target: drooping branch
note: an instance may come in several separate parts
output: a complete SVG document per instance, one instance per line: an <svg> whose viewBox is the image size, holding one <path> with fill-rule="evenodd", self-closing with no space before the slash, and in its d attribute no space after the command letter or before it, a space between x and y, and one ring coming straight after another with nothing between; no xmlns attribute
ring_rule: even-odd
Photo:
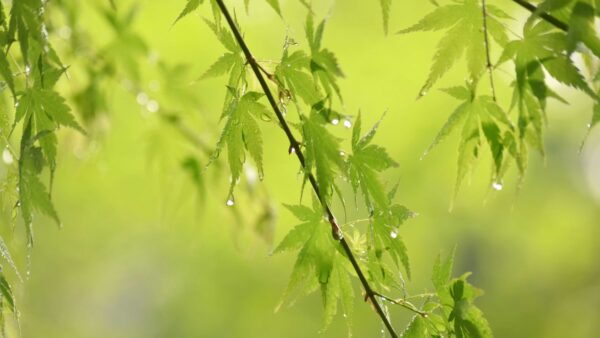
<svg viewBox="0 0 600 338"><path fill-rule="evenodd" d="M488 17L487 13L486 0L481 0L482 11L483 19L483 29L484 41L486 56L486 67L489 75L492 97L494 101L497 101L493 73L493 66L491 60L490 51L490 47L488 29L487 21Z"/></svg>
<svg viewBox="0 0 600 338"><path fill-rule="evenodd" d="M341 246L356 272L368 298L392 337L397 338L398 336L393 327L390 321L376 297L376 294L370 285L360 267L348 243L342 235L341 230L331 209L321 194L315 176L307 170L305 158L301 150L300 145L292 133L290 128L277 104L277 103L260 69L259 65L252 55L245 41L239 31L227 8L222 0L216 0L216 1L230 28L238 44L242 50L248 63L251 67L279 122L281 127L286 135L290 144L289 151L295 153L301 165L305 172L312 187L323 207L327 215L334 239L338 240Z"/></svg>
<svg viewBox="0 0 600 338"><path fill-rule="evenodd" d="M534 5L526 1L522 0L512 0L517 4L533 13L537 13L537 15L549 23L562 30L566 32L569 30L569 26L565 23L553 16L547 13L543 12L538 12L538 8Z"/></svg>

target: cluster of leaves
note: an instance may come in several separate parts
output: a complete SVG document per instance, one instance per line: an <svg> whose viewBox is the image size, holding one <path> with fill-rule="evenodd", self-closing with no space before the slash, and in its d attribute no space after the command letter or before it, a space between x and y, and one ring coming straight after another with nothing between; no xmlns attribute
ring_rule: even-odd
<svg viewBox="0 0 600 338"><path fill-rule="evenodd" d="M57 147L56 131L61 127L68 127L84 132L75 119L62 96L53 88L66 69L49 41L45 17L45 2L32 0L13 1L10 8L4 8L4 4L0 2L0 75L2 80L1 93L3 104L9 107L0 111L3 123L2 130L3 161L6 166L6 175L3 179L2 199L5 207L13 209L12 215L21 214L27 236L28 247L33 244L33 228L32 224L35 210L61 224L50 198L53 174L56 167ZM0 271L0 303L16 314L15 302L9 282ZM0 247L1 254L9 266L13 268L16 275L20 276L6 245L1 240ZM18 151L10 142L20 132ZM47 173L47 178L43 178L43 173Z"/></svg>
<svg viewBox="0 0 600 338"><path fill-rule="evenodd" d="M529 148L534 149L544 156L543 135L546 118L547 99L553 98L566 103L548 84L549 76L561 83L586 93L597 103L598 97L571 58L572 53L577 52L593 58L599 56L600 41L594 27L594 17L599 14L594 1L554 0L544 0L523 24L521 36L515 33L516 39L509 39L506 23L514 20L500 8L480 0L457 0L438 7L414 25L397 32L401 34L410 32L446 30L445 34L437 46L429 76L419 95L422 96L465 55L468 73L466 86L442 89L447 93L462 102L452 113L427 152L453 130L461 128L460 135L456 191L486 143L493 161L492 186L497 189L502 189L502 179L511 163L515 163L521 179L527 168ZM510 60L514 65L515 80L512 84L513 94L503 109L496 99L493 73L495 68ZM479 94L476 86L485 80L486 70L489 74L491 85L491 95ZM491 61L490 51L493 47L499 47L501 51L496 62ZM549 16L558 21L563 20L569 24L559 24L546 20ZM516 116L510 117L509 112L516 110ZM594 116L590 128L598 121Z"/></svg>
<svg viewBox="0 0 600 338"><path fill-rule="evenodd" d="M467 281L469 272L457 278L451 278L454 262L454 252L445 259L438 256L433 269L432 280L435 290L435 295L419 295L419 297L437 297L438 301L427 300L423 305L423 309L427 310L427 316L415 315L401 336L406 338L429 337L492 337L491 329L481 310L474 305L473 301L484 293L476 288Z"/></svg>
<svg viewBox="0 0 600 338"><path fill-rule="evenodd" d="M212 157L213 161L226 151L231 183L227 204L233 204L235 190L250 156L258 169L259 177L263 177L263 142L260 123L278 123L263 95L252 88L250 62L257 62L256 67L269 82L269 93L278 93L277 110L283 112L284 123L293 126L299 141L290 145L290 154L300 152L301 174L304 178L304 185L314 176L314 190L312 207L301 205L286 205L287 209L302 222L288 233L273 252L278 253L297 251L297 257L290 280L280 305L293 303L299 297L320 289L324 305L323 330L328 327L340 307L350 326L354 293L352 279L357 276L357 270L351 263L355 259L373 290L406 293L402 269L410 279L410 269L407 249L398 228L416 214L394 201L397 188L387 190L382 177L382 172L398 166L384 148L372 143L381 120L363 134L361 112L353 122L351 116L338 112L335 108L343 99L338 83L343 73L335 55L322 45L326 21L315 23L314 14L310 9L305 26L307 50L299 48L302 44L287 36L280 61L274 65L246 59L233 34L224 25L221 12L216 1L212 1L212 20L204 19L226 51L206 72L203 77L228 76L222 117L223 128ZM349 241L353 256L352 260L331 231L332 221L328 211L336 195L346 209L343 191L345 186L353 189L356 208L367 215L365 228L354 221L341 226L340 232ZM455 299L462 312L458 315L446 316L443 323L446 327L456 326L446 331L458 337L463 337L464 328L474 321L470 306L474 297L473 290L463 277L459 280L465 291L461 294L456 285ZM495 118L510 125L499 108L490 100L481 98L474 102L468 101L462 110L466 114L485 104L487 110L500 111ZM352 129L348 153L344 150L340 126ZM177 20L181 19L199 6L199 2L189 1ZM436 304L441 309L447 295L440 290L440 296L424 304ZM468 88L457 88L452 91L467 101L471 96ZM419 313L417 306L405 301L413 311ZM491 336L488 330L479 336ZM297 115L289 114L294 109ZM490 128L491 133L499 131Z"/></svg>
<svg viewBox="0 0 600 338"><path fill-rule="evenodd" d="M160 60L156 61L156 74L147 75L139 66L152 54L146 42L133 28L138 11L137 5L117 11L113 3L97 6L70 0L54 0L51 5L39 0L13 1L9 6L0 1L0 106L0 147L2 154L0 169L0 202L2 206L2 217L10 216L14 225L22 219L28 251L34 243L33 218L41 213L60 225L59 215L52 202L51 195L54 173L57 166L58 143L57 132L62 127L67 127L86 137L104 127L101 123L111 109L109 95L115 84L122 84L146 111L150 111L190 142L192 150L189 155L181 160L181 165L197 188L201 199L206 193L202 161L208 161L212 150L199 136L199 132L188 128L178 110L196 110L198 105L198 97L189 84L187 67L182 64L171 65ZM6 322L3 316L5 308L17 315L12 283L23 279L4 240L0 236L0 251L3 261L0 271L0 336ZM272 241L274 213L263 191L261 196L250 186L247 192L260 198L255 226L258 233L268 242ZM100 46L94 39L81 13L91 8L112 31L113 35L106 44ZM66 73L70 68L70 91L60 90L57 84ZM72 113L70 106L82 121L83 128ZM148 84L148 75L157 80ZM159 84L161 91L150 88ZM68 66L62 60L72 63Z"/></svg>

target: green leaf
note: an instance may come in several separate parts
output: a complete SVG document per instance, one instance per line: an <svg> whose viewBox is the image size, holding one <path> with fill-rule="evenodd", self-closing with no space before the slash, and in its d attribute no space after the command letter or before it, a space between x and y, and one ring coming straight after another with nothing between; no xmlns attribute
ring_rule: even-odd
<svg viewBox="0 0 600 338"><path fill-rule="evenodd" d="M392 0L380 0L381 10L382 8L383 25L385 34L387 35L388 31L389 24L389 20L391 4Z"/></svg>
<svg viewBox="0 0 600 338"><path fill-rule="evenodd" d="M310 172L315 171L318 185L320 190L321 197L328 201L332 194L334 181L337 171L344 169L344 162L339 147L339 139L333 136L325 127L329 123L314 109L308 118L304 117L301 127L305 149L305 159L306 157L305 166L306 172Z"/></svg>
<svg viewBox="0 0 600 338"><path fill-rule="evenodd" d="M277 14L281 16L281 11L279 3L279 0L266 0L266 1L277 13Z"/></svg>
<svg viewBox="0 0 600 338"><path fill-rule="evenodd" d="M444 29L449 29L437 46L429 76L422 88L419 95L424 96L428 91L441 77L447 73L466 51L467 66L471 79L476 81L485 70L486 62L486 57L483 30L483 17L479 2L475 0L460 0L451 4L437 8L416 24L397 33L401 34L418 31L432 31ZM496 21L501 17L494 17L494 10L488 13L490 20L490 33L495 40L502 44L507 40L504 27Z"/></svg>
<svg viewBox="0 0 600 338"><path fill-rule="evenodd" d="M13 75L5 53L3 51L1 52L0 53L0 74L4 79L14 98L16 97L15 87Z"/></svg>
<svg viewBox="0 0 600 338"><path fill-rule="evenodd" d="M187 0L187 1L186 5L178 16L173 23L173 25L175 24L184 17L186 16L198 8L201 3L202 5L203 0Z"/></svg>
<svg viewBox="0 0 600 338"><path fill-rule="evenodd" d="M280 83L286 86L295 101L302 99L307 105L312 106L321 100L321 95L311 75L309 75L306 71L310 70L310 60L306 54L302 51L297 51L291 54L286 50L283 55L280 65L276 68L275 75Z"/></svg>
<svg viewBox="0 0 600 338"><path fill-rule="evenodd" d="M0 272L0 291L2 295L7 302L12 313L13 312L16 316L17 314L16 304L15 302L11 287L7 280L2 272Z"/></svg>
<svg viewBox="0 0 600 338"><path fill-rule="evenodd" d="M239 99L234 98L225 112L227 119L216 146L215 150L212 155L209 164L217 158L225 144L227 145L228 161L231 173L231 181L230 194L232 194L234 188L241 175L243 165L246 161L245 152L247 151L257 165L259 176L262 180L263 174L263 144L261 132L257 122L254 118L263 116L267 111L266 107L257 101L262 95L255 92L248 92Z"/></svg>
<svg viewBox="0 0 600 338"><path fill-rule="evenodd" d="M434 286L438 293L444 290L446 285L450 280L452 273L454 263L454 259L456 251L455 247L452 252L442 261L441 255L438 255L434 264L432 275L432 282Z"/></svg>
<svg viewBox="0 0 600 338"><path fill-rule="evenodd" d="M201 199L204 199L206 191L206 185L205 187L204 177L202 173L202 168L198 160L192 156L188 156L190 157L185 158L181 164L182 168L187 172L193 183Z"/></svg>
<svg viewBox="0 0 600 338"><path fill-rule="evenodd" d="M236 59L236 55L232 53L225 53L214 63L210 66L208 70L201 76L201 79L205 79L207 78L220 76L225 74L229 72L236 62L240 61Z"/></svg>
<svg viewBox="0 0 600 338"><path fill-rule="evenodd" d="M473 304L474 299L481 295L482 291L474 287L466 281L467 274L462 277L453 280L449 288L449 292L453 301L452 310L449 315L449 321L453 322L454 332L457 337L491 338L493 336L490 326L480 310Z"/></svg>
<svg viewBox="0 0 600 338"><path fill-rule="evenodd" d="M341 301L346 319L350 322L352 315L354 293L348 272L346 267L347 261L337 248L339 243L334 241L329 230L331 225L324 221L321 207L318 203L314 203L313 209L300 205L295 206L285 205L294 215L304 222L298 225L288 233L273 253L284 252L294 250L300 250L287 288L284 293L282 301L278 308L286 301L293 302L293 293L303 294L309 293L320 287L324 308L322 328L323 332L329 326L338 309L338 303Z"/></svg>
<svg viewBox="0 0 600 338"><path fill-rule="evenodd" d="M419 315L415 315L412 319L407 328L402 332L401 337L404 338L423 338L428 337L428 333L426 324L426 320Z"/></svg>
<svg viewBox="0 0 600 338"><path fill-rule="evenodd" d="M45 214L53 219L58 224L60 224L60 220L52 203L49 195L41 181L34 174L23 172L19 181L19 200L23 217L27 226L31 223L32 219L33 210L36 210ZM30 240L34 239L30 235Z"/></svg>

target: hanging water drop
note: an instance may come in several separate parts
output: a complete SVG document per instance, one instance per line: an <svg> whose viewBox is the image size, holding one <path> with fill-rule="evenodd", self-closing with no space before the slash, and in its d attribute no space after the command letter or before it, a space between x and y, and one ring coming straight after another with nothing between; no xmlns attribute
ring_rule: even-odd
<svg viewBox="0 0 600 338"><path fill-rule="evenodd" d="M393 229L390 233L390 237L393 239L397 238L398 237L398 233L396 229Z"/></svg>
<svg viewBox="0 0 600 338"><path fill-rule="evenodd" d="M26 65L25 68L25 74L28 75L29 75L31 71L31 67L28 65Z"/></svg>
<svg viewBox="0 0 600 338"><path fill-rule="evenodd" d="M233 196L229 198L226 203L227 206L232 206L234 205L234 201Z"/></svg>
<svg viewBox="0 0 600 338"><path fill-rule="evenodd" d="M339 152L340 156L345 156L345 152L343 151L341 151Z"/></svg>
<svg viewBox="0 0 600 338"><path fill-rule="evenodd" d="M334 125L338 125L339 123L339 119L335 118L330 122Z"/></svg>
<svg viewBox="0 0 600 338"><path fill-rule="evenodd" d="M14 162L14 159L11 152L10 151L7 146L7 148L4 149L2 155L2 159L5 164L10 165Z"/></svg>
<svg viewBox="0 0 600 338"><path fill-rule="evenodd" d="M502 184L497 182L493 182L492 185L493 189L496 189L494 190L499 191L503 189L503 185Z"/></svg>
<svg viewBox="0 0 600 338"><path fill-rule="evenodd" d="M346 119L347 120L344 120L343 124L345 128L351 128L352 124L350 120Z"/></svg>
<svg viewBox="0 0 600 338"><path fill-rule="evenodd" d="M296 147L294 146L290 146L289 150L289 154L295 154L296 152Z"/></svg>

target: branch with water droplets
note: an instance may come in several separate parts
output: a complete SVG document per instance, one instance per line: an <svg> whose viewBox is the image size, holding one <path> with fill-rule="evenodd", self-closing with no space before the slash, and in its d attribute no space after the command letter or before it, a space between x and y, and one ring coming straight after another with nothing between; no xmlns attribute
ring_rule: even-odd
<svg viewBox="0 0 600 338"><path fill-rule="evenodd" d="M306 170L306 162L299 143L294 136L281 111L264 77L258 64L252 55L248 47L240 33L227 8L222 0L215 0L227 22L238 44L242 50L248 63L251 67L279 122L290 143L289 152L295 154L304 170L313 189L323 207L332 230L332 235L340 244L344 252L354 268L365 291L367 297L373 305L377 313L393 338L399 337L377 299L376 294L370 285L360 267L348 243L342 235L341 230L332 211L325 200L320 193L320 190L314 175Z"/></svg>

